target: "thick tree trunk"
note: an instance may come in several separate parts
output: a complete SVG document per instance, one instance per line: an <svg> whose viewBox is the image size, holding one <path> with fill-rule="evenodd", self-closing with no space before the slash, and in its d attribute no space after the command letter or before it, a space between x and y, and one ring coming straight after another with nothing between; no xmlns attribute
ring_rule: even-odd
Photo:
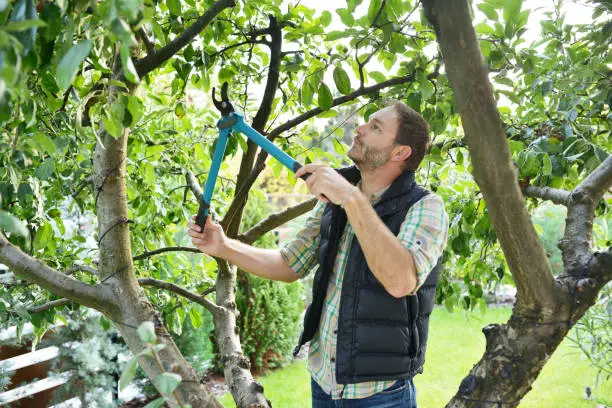
<svg viewBox="0 0 612 408"><path fill-rule="evenodd" d="M612 277L612 251L592 257L590 237L595 206L601 195L612 183L612 159L609 159L570 194L555 194L555 198L569 196L566 235L561 245L564 255L565 275L554 280L541 244L523 202L501 120L498 112L472 24L467 2L463 0L424 0L425 13L434 26L443 55L446 68L460 112L473 167L473 175L483 194L495 230L518 289L517 300L510 320L505 324L488 326L483 329L487 343L485 353L461 384L458 392L449 403L448 407L515 407L529 390L546 362L574 324L594 302L600 290Z"/></svg>
<svg viewBox="0 0 612 408"><path fill-rule="evenodd" d="M99 140L104 144L97 143L94 154L94 184L97 189L96 199L99 233L98 241L100 256L98 272L103 285L109 288L115 295L119 304L119 309L108 314L125 340L130 350L135 355L139 354L146 346L140 339L137 333L138 326L146 321L154 321L159 342L167 345L160 353L163 368L153 357L141 356L138 361L154 384L158 375L168 371L180 374L183 380L174 393L170 402L171 407L182 407L190 403L194 407L221 407L206 385L201 384L195 370L183 357L165 328L159 314L153 308L138 283L132 261L126 190L126 164L128 130L125 128L120 138L115 139L101 128Z"/></svg>

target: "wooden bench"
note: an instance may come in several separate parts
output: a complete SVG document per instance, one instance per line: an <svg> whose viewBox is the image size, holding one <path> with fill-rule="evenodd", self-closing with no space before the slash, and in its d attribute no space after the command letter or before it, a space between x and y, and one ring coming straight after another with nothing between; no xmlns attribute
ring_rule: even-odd
<svg viewBox="0 0 612 408"><path fill-rule="evenodd" d="M0 394L0 406L12 403L14 407L42 407L47 405L51 399L52 391L68 382L73 375L70 371L52 376L47 376L48 371L51 361L60 355L60 347L52 346L29 352L29 346L1 345L17 339L17 331L15 326L0 332L0 371L13 373L11 381L15 383L29 382L16 388L12 388ZM73 398L60 404L54 406L54 408L65 408L82 407L81 401L77 398ZM29 336L33 331L32 325L25 325L22 335Z"/></svg>

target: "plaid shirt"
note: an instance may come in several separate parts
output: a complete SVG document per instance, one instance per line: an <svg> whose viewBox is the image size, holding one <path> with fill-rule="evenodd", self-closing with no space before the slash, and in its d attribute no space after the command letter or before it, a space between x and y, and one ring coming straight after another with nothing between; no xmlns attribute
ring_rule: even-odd
<svg viewBox="0 0 612 408"><path fill-rule="evenodd" d="M330 279L318 331L310 343L308 367L310 374L326 393L330 394L333 399L356 399L369 397L393 385L395 381L375 381L344 385L336 383L335 361L337 340L336 332L338 324L341 288L351 242L355 234L349 222L340 238L339 250ZM431 192L413 205L407 213L398 235L400 242L411 251L416 264L418 281L416 291L424 282L440 256L446 244L448 229L448 218L441 198ZM326 204L318 202L303 227L294 240L281 249L281 253L289 266L303 279L318 263L321 218ZM373 205L380 200L386 188L368 197Z"/></svg>

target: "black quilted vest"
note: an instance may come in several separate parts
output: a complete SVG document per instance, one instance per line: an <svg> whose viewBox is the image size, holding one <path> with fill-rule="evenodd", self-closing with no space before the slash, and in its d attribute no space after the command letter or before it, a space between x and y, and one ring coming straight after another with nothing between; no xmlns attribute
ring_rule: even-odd
<svg viewBox="0 0 612 408"><path fill-rule="evenodd" d="M429 317L434 305L436 285L440 274L440 259L415 296L408 296L398 299L389 294L369 269L358 241L355 236L352 241L342 285L337 337L336 380L338 384L352 384L361 382L399 379L410 377L422 372L428 335ZM328 285L341 236L347 221L346 213L339 206L327 204L322 217L319 256L319 267L313 280L313 300L306 312L303 331L293 355L297 354L302 345L311 340L318 329ZM429 192L416 184L413 172L404 172L393 183L374 207L377 214L394 235L398 234L401 225L410 207ZM354 167L338 170L349 181L354 184L360 180L360 172Z"/></svg>

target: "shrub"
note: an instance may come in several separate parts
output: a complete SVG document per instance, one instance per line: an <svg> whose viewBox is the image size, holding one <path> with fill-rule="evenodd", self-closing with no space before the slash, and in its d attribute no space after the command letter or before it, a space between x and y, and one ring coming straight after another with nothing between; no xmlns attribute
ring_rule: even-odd
<svg viewBox="0 0 612 408"><path fill-rule="evenodd" d="M297 282L290 284L262 279L239 271L236 299L239 314L237 325L240 331L241 341L244 353L249 359L254 370L259 372L280 366L290 354L293 347L296 343L300 328L299 321L304 306L301 290L301 283ZM270 214L270 210L267 200L260 194L256 193L251 195L243 219L243 230L246 230ZM277 246L276 239L273 233L268 233L256 242L256 246L269 248Z"/></svg>

